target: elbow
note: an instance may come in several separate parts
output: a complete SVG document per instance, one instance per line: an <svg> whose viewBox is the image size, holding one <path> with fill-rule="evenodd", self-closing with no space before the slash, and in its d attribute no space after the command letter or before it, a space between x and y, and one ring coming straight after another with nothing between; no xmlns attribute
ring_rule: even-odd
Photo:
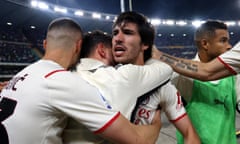
<svg viewBox="0 0 240 144"><path fill-rule="evenodd" d="M202 70L197 73L199 74L196 74L196 78L202 81L207 81L214 80L214 78L216 75L216 73L212 71L208 71L207 69L202 69Z"/></svg>
<svg viewBox="0 0 240 144"><path fill-rule="evenodd" d="M211 80L211 75L199 75L201 76L197 77L197 79L205 82Z"/></svg>

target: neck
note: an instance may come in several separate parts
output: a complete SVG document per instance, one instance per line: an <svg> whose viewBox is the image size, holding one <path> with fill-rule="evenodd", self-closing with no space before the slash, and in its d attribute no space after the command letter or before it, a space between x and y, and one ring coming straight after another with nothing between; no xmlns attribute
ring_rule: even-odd
<svg viewBox="0 0 240 144"><path fill-rule="evenodd" d="M144 56L143 53L140 53L135 62L131 63L137 65L144 65L145 64L144 60Z"/></svg>
<svg viewBox="0 0 240 144"><path fill-rule="evenodd" d="M204 62L209 62L209 58L206 52L206 51L199 50L198 53L198 54L200 61L206 63Z"/></svg>
<svg viewBox="0 0 240 144"><path fill-rule="evenodd" d="M132 64L139 65L144 65L144 63L145 65L144 60L139 60L134 63Z"/></svg>
<svg viewBox="0 0 240 144"><path fill-rule="evenodd" d="M43 59L48 60L54 61L55 62L62 66L64 69L68 69L68 66L69 68L71 61L70 63L70 58L67 56L66 55L62 55L56 52L57 53L46 53L44 57L43 58Z"/></svg>

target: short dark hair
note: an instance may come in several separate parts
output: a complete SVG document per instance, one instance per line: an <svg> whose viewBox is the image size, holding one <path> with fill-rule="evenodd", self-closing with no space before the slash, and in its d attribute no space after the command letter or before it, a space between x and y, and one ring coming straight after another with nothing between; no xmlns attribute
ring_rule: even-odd
<svg viewBox="0 0 240 144"><path fill-rule="evenodd" d="M152 46L154 42L155 34L155 30L152 24L148 22L146 17L143 15L139 13L132 11L128 11L120 14L117 19L113 25L113 27L117 27L115 26L120 25L124 22L128 23L129 22L137 24L139 34L140 34L141 39L142 43L149 46L147 50L144 51L144 61L148 60L152 55Z"/></svg>
<svg viewBox="0 0 240 144"><path fill-rule="evenodd" d="M52 31L50 30L64 28L69 29L71 30L80 32L82 34L83 31L82 30L80 26L77 22L72 19L68 17L60 17L62 18L57 18L55 19L49 24L47 32L48 31Z"/></svg>
<svg viewBox="0 0 240 144"><path fill-rule="evenodd" d="M228 30L228 29L227 25L223 22L218 20L209 20L204 23L198 28L197 29L195 32L194 38L195 42L196 42L203 38L204 37L210 37L208 38L215 36L215 31L218 29Z"/></svg>
<svg viewBox="0 0 240 144"><path fill-rule="evenodd" d="M82 47L81 51L80 58L84 58L89 56L95 49L97 44L102 43L106 46L112 47L112 39L111 35L105 33L99 30L97 30L93 31L94 32L84 34L83 39Z"/></svg>

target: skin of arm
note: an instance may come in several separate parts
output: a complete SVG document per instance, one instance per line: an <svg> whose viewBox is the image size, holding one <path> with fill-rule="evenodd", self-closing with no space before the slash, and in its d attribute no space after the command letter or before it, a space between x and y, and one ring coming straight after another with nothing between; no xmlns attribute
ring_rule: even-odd
<svg viewBox="0 0 240 144"><path fill-rule="evenodd" d="M189 77L200 80L205 81L215 80L228 76L233 75L217 58L207 63L204 63L196 61L180 58L175 57L159 51L159 54L156 54L155 57L166 63L170 65L176 72L186 76Z"/></svg>
<svg viewBox="0 0 240 144"><path fill-rule="evenodd" d="M3 87L7 85L8 81L3 81L5 82L0 82L0 93L1 91L3 88Z"/></svg>
<svg viewBox="0 0 240 144"><path fill-rule="evenodd" d="M100 134L99 133L100 136L113 142L113 143L122 144L155 144L156 141L160 131L161 126L160 115L160 111L158 110L155 115L154 119L151 125L135 125L131 123L125 118L122 115L116 120L105 130Z"/></svg>
<svg viewBox="0 0 240 144"><path fill-rule="evenodd" d="M188 116L186 114L184 117L177 121L173 123L178 130L180 131L184 138L184 143L187 144L199 144L201 143L199 138Z"/></svg>
<svg viewBox="0 0 240 144"><path fill-rule="evenodd" d="M190 120L190 119L186 112L185 108L184 108L181 100L181 96L180 94L174 85L170 82L169 83L163 86L159 90L156 94L160 96L157 97L161 97L161 100L160 105L162 109L165 113L169 120L174 124L175 128L179 130L182 135L184 139L184 143L187 144L200 144L200 140L196 131Z"/></svg>

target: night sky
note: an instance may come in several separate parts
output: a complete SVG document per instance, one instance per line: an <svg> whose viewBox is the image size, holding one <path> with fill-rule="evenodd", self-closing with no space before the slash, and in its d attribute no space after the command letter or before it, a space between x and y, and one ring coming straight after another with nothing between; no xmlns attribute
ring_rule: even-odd
<svg viewBox="0 0 240 144"><path fill-rule="evenodd" d="M168 19L185 19L192 20L197 18L204 19L211 19L232 20L236 20L240 19L240 0L132 0L132 10L140 12L149 17L152 17ZM121 10L120 0L47 0L52 3L56 3L61 5L65 5L69 7L82 9L92 11L98 11L106 13L118 14ZM125 10L129 10L129 0L125 0Z"/></svg>

